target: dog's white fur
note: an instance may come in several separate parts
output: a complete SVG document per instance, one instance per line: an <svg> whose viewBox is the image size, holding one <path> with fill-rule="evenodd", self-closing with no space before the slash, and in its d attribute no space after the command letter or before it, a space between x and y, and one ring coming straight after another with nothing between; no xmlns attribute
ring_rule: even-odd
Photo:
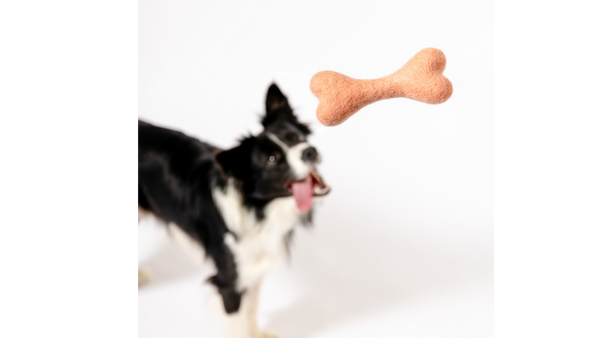
<svg viewBox="0 0 600 338"><path fill-rule="evenodd" d="M312 165L308 164L302 160L302 154L304 150L310 147L310 144L306 142L302 142L295 145L291 147L288 146L275 135L271 133L267 133L267 136L275 143L280 146L285 153L287 161L293 172L296 180L301 180L307 177L313 169Z"/></svg>
<svg viewBox="0 0 600 338"><path fill-rule="evenodd" d="M284 238L293 227L300 222L300 214L293 197L278 198L269 203L264 210L264 219L258 221L253 210L249 210L242 205L242 197L234 187L231 180L224 192L218 188L213 191L213 198L222 215L229 230L236 235L226 234L225 242L233 254L237 265L238 275L237 290L242 291L251 287L261 280L268 271L285 257L286 251Z"/></svg>
<svg viewBox="0 0 600 338"><path fill-rule="evenodd" d="M228 316L228 336L233 337L244 337L249 334L253 338L275 337L271 334L259 331L256 320L256 314L261 284L266 273L283 260L286 254L285 236L300 222L300 214L293 197L279 198L272 201L265 207L263 220L258 221L254 212L243 206L242 197L234 186L233 180L230 180L224 191L219 188L213 189L213 198L224 219L227 227L234 234L227 234L224 241L231 251L237 266L238 277L236 286L239 292L244 292L240 309L237 313Z"/></svg>

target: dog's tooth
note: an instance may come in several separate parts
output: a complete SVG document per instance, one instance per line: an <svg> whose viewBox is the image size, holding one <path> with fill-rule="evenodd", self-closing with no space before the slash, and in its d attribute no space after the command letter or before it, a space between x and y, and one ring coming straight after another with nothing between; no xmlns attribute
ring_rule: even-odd
<svg viewBox="0 0 600 338"><path fill-rule="evenodd" d="M329 192L331 189L330 185L326 184L325 184L323 188L316 186L314 188L314 192L318 195L323 195Z"/></svg>

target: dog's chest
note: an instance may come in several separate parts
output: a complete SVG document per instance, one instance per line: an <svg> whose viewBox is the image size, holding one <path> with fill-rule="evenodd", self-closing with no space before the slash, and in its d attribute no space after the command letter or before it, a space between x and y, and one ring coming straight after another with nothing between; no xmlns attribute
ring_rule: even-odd
<svg viewBox="0 0 600 338"><path fill-rule="evenodd" d="M238 289L243 290L262 279L268 271L286 256L286 247L285 240L289 233L300 220L300 213L293 198L278 198L269 203L264 210L264 218L258 221L253 210L249 210L242 205L240 196L230 185L225 191L215 190L213 194L217 205L229 230L236 235L227 234L224 241L234 256L238 274Z"/></svg>

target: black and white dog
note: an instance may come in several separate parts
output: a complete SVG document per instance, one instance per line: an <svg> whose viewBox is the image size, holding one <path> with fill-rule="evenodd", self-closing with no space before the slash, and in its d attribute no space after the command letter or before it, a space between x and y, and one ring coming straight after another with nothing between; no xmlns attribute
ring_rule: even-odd
<svg viewBox="0 0 600 338"><path fill-rule="evenodd" d="M176 131L162 128L140 121L138 125L138 209L141 215L150 213L174 227L194 243L201 245L209 258L213 260L218 273L209 279L219 292L228 317L235 318L239 323L236 336L256 338L273 336L258 329L255 317L261 282L266 273L286 255L288 242L295 225L311 223L313 197L326 195L331 189L316 172L315 165L320 162L320 154L305 140L310 133L308 126L299 122L282 92L274 83L268 90L266 101L266 115L261 119L265 130L258 135L246 137L234 149L222 150Z"/></svg>

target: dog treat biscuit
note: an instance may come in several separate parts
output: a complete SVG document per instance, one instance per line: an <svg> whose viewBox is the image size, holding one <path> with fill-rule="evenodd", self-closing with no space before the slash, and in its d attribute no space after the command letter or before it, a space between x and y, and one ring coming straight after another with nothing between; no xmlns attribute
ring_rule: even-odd
<svg viewBox="0 0 600 338"><path fill-rule="evenodd" d="M332 71L322 71L313 76L310 83L310 89L319 100L319 104L317 108L317 119L326 126L335 126L342 123L365 106L380 100L403 97L430 104L439 104L448 100L452 94L452 83L442 74L446 64L446 58L441 50L433 48L426 48L419 52L397 71L385 77L371 80L354 79L345 75Z"/></svg>

